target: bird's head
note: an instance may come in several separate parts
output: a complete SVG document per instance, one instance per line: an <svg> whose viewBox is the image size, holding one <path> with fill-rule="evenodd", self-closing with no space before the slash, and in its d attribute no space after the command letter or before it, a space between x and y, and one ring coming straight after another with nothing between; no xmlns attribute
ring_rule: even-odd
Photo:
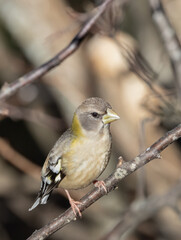
<svg viewBox="0 0 181 240"><path fill-rule="evenodd" d="M72 123L72 130L74 134L78 136L91 135L95 135L99 133L104 129L109 128L110 123L114 121L119 119L119 117L112 109L112 108L109 103L105 102L103 99L95 97L94 97L86 99L80 106L79 106L75 112Z"/></svg>

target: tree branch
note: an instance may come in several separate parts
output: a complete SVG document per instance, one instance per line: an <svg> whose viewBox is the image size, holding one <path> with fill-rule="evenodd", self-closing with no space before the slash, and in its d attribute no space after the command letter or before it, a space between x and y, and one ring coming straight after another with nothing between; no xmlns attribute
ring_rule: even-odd
<svg viewBox="0 0 181 240"><path fill-rule="evenodd" d="M43 112L38 109L31 109L19 106L16 106L5 103L1 104L0 105L0 119L3 117L8 117L14 120L22 120L27 121L43 126L49 127L55 130L59 130L60 131L63 127L62 120L56 117L54 117Z"/></svg>
<svg viewBox="0 0 181 240"><path fill-rule="evenodd" d="M176 81L176 85L177 93L178 100L181 100L181 45L175 31L168 18L166 13L160 0L149 0L150 5L152 12L152 17L157 27L161 34L161 36L164 42L165 46L166 49L170 59L174 73Z"/></svg>
<svg viewBox="0 0 181 240"><path fill-rule="evenodd" d="M115 188L121 180L130 174L151 161L156 158L160 158L160 153L167 147L176 140L181 137L181 123L176 128L166 133L163 137L156 141L153 145L148 148L142 153L132 160L128 162L121 161L118 165L116 169L105 181L105 185L107 189L107 193L115 189ZM71 208L69 209L55 219L54 219L48 224L32 234L27 240L32 240L45 239L52 234L63 227L71 222L71 221L76 220L75 216ZM80 212L82 212L100 198L106 194L103 189L94 188L91 192L85 195L81 200L81 205L79 205Z"/></svg>
<svg viewBox="0 0 181 240"><path fill-rule="evenodd" d="M1 89L0 94L0 100L3 100L13 95L17 90L26 85L31 83L37 79L43 76L52 69L59 65L68 57L77 50L80 45L85 38L88 34L90 29L94 25L97 20L106 9L107 7L113 0L105 0L101 5L97 7L96 12L84 25L80 31L66 47L55 56L47 62L42 65L36 69L35 69L14 81L13 83L9 84L6 83Z"/></svg>
<svg viewBox="0 0 181 240"><path fill-rule="evenodd" d="M114 37L113 39L118 46L119 46L121 53L128 63L129 65L130 71L131 71L136 74L139 78L145 82L155 96L159 97L166 106L170 105L170 104L162 94L157 90L153 84L152 79L153 81L156 77L157 79L157 74L153 71L149 64L143 57L140 52L138 48L131 48L127 43L118 41L119 40Z"/></svg>
<svg viewBox="0 0 181 240"><path fill-rule="evenodd" d="M28 159L19 153L14 149L13 149L7 141L0 137L0 156L1 156L7 160L18 169L35 179L39 181L40 180L40 176L41 168L37 165L33 163Z"/></svg>

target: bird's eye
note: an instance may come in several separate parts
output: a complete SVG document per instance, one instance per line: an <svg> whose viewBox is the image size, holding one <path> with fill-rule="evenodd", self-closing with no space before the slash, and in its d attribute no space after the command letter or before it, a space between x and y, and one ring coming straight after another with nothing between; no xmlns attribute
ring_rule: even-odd
<svg viewBox="0 0 181 240"><path fill-rule="evenodd" d="M100 115L96 112L94 112L90 114L95 118L98 118L99 116Z"/></svg>

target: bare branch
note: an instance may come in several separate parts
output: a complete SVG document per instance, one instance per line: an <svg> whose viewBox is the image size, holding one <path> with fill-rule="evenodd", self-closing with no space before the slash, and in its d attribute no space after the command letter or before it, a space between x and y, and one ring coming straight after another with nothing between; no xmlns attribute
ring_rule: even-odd
<svg viewBox="0 0 181 240"><path fill-rule="evenodd" d="M47 126L55 130L59 130L60 131L63 127L62 128L63 123L62 120L56 117L54 117L45 113L44 112L37 109L29 109L24 107L11 105L6 103L2 103L4 104L0 104L0 115L14 119L18 120L22 120L32 122L39 125L46 126Z"/></svg>
<svg viewBox="0 0 181 240"><path fill-rule="evenodd" d="M122 161L122 164L118 164L116 169L105 181L105 185L107 189L107 193L115 189L115 188L121 180L130 174L151 161L152 160L160 157L160 153L167 147L176 140L181 137L181 124L175 128L167 133L161 138L148 148L142 153L132 160L128 162ZM45 239L52 234L63 227L71 222L71 221L76 220L75 215L70 207L67 211L62 214L45 226L39 230L34 232L27 240L32 240ZM78 206L81 212L82 212L100 198L105 195L105 191L101 189L95 188L81 199L82 204Z"/></svg>
<svg viewBox="0 0 181 240"><path fill-rule="evenodd" d="M132 49L127 43L118 41L119 40L115 38L117 37L113 37L113 39L118 46L119 46L120 50L121 53L128 63L129 65L130 70L137 75L140 79L144 81L156 97L160 98L162 101L166 106L170 105L170 104L162 94L157 90L153 84L152 79L153 81L156 77L157 79L157 74L153 71L151 67L144 58L141 54L138 48Z"/></svg>
<svg viewBox="0 0 181 240"><path fill-rule="evenodd" d="M37 180L40 180L40 174L41 170L40 167L33 163L28 159L23 156L12 148L8 143L7 141L6 141L2 138L0 138L0 155L7 160L18 169Z"/></svg>
<svg viewBox="0 0 181 240"><path fill-rule="evenodd" d="M3 100L13 95L17 90L26 85L31 83L37 79L43 76L52 69L59 65L68 57L77 50L80 45L85 38L88 34L90 29L94 25L97 20L106 9L107 7L113 0L105 0L102 4L95 9L95 14L91 17L89 19L84 25L80 31L67 46L54 57L36 69L35 69L14 81L13 83L9 84L6 83L2 88L0 92L0 100Z"/></svg>
<svg viewBox="0 0 181 240"><path fill-rule="evenodd" d="M178 96L177 96L180 101L181 99L181 45L175 31L168 18L166 13L160 0L149 0L150 5L152 12L152 17L160 32L166 48L168 54L171 61L173 70L175 75L176 83L176 87Z"/></svg>

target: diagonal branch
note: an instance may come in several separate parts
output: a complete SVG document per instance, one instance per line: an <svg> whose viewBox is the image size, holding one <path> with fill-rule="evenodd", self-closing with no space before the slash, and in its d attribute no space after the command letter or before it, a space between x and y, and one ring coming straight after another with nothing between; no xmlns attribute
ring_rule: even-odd
<svg viewBox="0 0 181 240"><path fill-rule="evenodd" d="M160 157L160 153L167 147L172 143L181 137L181 123L176 128L166 133L163 137L156 141L153 145L148 148L142 153L132 160L128 162L122 162L120 161L116 169L105 181L105 185L107 189L107 193L115 189L115 188L121 180L130 174L151 161L152 160ZM32 240L45 239L52 234L63 227L71 222L71 221L76 220L75 216L71 208L70 208L59 216L51 221L51 222L32 234L27 240ZM99 199L106 194L104 190L96 188L94 188L91 192L87 194L80 200L82 204L78 206L81 212L82 212L91 205Z"/></svg>
<svg viewBox="0 0 181 240"><path fill-rule="evenodd" d="M0 137L0 156L1 156L8 161L18 169L23 172L35 179L39 181L40 180L40 176L41 168L37 165L33 163L28 159L19 153L14 149L13 149L7 141Z"/></svg>
<svg viewBox="0 0 181 240"><path fill-rule="evenodd" d="M5 84L2 88L0 92L0 100L3 100L13 95L17 90L26 85L31 83L37 79L43 76L52 69L61 64L63 61L77 50L82 42L86 37L88 35L89 31L98 19L106 9L107 7L114 0L105 0L101 5L97 7L96 12L91 18L87 21L79 32L68 45L67 47L66 47L55 56L47 62L16 80L10 84Z"/></svg>

